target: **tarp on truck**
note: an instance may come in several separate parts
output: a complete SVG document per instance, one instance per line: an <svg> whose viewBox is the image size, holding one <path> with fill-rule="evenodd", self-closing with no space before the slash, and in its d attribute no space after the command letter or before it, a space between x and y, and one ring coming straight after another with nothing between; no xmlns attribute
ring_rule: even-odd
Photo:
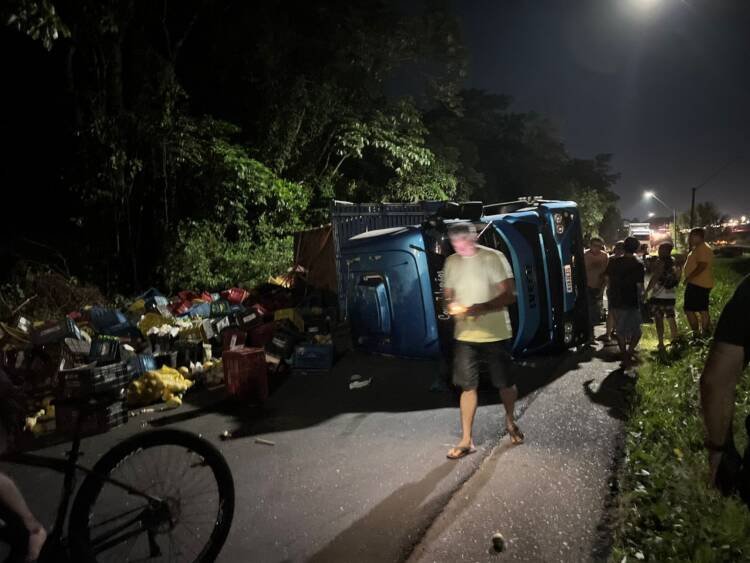
<svg viewBox="0 0 750 563"><path fill-rule="evenodd" d="M333 292L337 292L337 281L335 251L333 239L333 230L330 224L318 228L296 233L294 239L294 246L295 266L301 266L306 272L305 279L308 285L317 289Z"/></svg>

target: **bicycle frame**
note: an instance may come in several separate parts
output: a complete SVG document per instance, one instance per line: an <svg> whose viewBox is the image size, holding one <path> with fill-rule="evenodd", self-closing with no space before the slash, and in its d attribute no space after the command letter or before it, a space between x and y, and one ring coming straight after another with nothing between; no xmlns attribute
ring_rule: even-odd
<svg viewBox="0 0 750 563"><path fill-rule="evenodd" d="M133 495L141 497L152 503L160 503L161 499L145 493L115 479L100 475L94 471L77 463L80 455L82 420L86 417L82 414L77 417L70 451L66 452L66 459L57 458L26 453L13 453L0 456L0 461L22 466L40 467L53 470L64 475L62 493L53 527L44 547L40 561L46 560L50 554L59 556L58 547L66 547L66 541L62 534L69 506L76 486L76 472L80 471L89 475L94 475L104 482L109 483L122 489Z"/></svg>

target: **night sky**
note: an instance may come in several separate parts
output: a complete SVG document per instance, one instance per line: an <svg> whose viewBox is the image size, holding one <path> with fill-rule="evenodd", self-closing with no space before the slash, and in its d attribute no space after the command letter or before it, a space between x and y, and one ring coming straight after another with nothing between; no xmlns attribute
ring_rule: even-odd
<svg viewBox="0 0 750 563"><path fill-rule="evenodd" d="M614 167L623 174L615 189L620 195L623 218L645 217L650 210L663 215L663 209L657 202L643 203L643 189L652 189L669 205L685 211L690 205L690 187L702 182L730 159L736 160L698 192L697 201L713 200L722 212L736 214L750 211L750 2L714 0L608 0L575 1L531 0L524 1L466 0L455 4L463 22L464 39L470 51L469 86L512 95L517 110L534 110L550 118L561 133L571 154L584 158L600 152L615 153Z"/></svg>

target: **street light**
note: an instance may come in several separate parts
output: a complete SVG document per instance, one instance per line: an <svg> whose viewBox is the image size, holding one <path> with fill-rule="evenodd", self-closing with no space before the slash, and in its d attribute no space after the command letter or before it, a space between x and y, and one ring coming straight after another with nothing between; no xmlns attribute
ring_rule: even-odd
<svg viewBox="0 0 750 563"><path fill-rule="evenodd" d="M656 214L653 212L649 212L648 215L649 218L653 218Z"/></svg>
<svg viewBox="0 0 750 563"><path fill-rule="evenodd" d="M649 190L644 192L644 198L647 200L653 199L657 201L668 210L671 210L673 214L673 243L676 249L677 245L677 231L676 210L675 208L671 208L663 201L656 195L654 191ZM649 217L653 216L653 214L649 212Z"/></svg>

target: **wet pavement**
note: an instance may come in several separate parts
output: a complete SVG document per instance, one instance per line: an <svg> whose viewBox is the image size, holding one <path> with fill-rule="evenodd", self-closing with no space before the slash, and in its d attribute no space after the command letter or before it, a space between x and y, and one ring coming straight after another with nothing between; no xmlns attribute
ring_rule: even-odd
<svg viewBox="0 0 750 563"><path fill-rule="evenodd" d="M404 561L519 560L532 561L584 561L607 550L606 533L599 532L621 425L619 372L607 377L615 366L595 357L590 352L541 359L518 370L520 424L527 437L526 445L511 448L502 431L503 411L494 391L480 392L480 406L475 425L476 453L455 463L444 456L461 435L456 394L429 391L440 369L436 363L400 360L352 354L342 359L328 376L289 376L262 408L235 404L216 392L194 394L180 410L134 417L126 426L85 440L83 464L92 464L106 449L145 426L173 426L199 433L219 447L232 467L237 495L234 523L220 561ZM44 524L52 523L61 477L43 469L9 468ZM494 531L504 534L508 548L501 556L488 551ZM349 380L354 374L373 379L369 386L350 391ZM62 454L64 444L47 448L43 453ZM234 438L223 442L218 435L228 429ZM274 442L273 446L255 442L256 437Z"/></svg>

